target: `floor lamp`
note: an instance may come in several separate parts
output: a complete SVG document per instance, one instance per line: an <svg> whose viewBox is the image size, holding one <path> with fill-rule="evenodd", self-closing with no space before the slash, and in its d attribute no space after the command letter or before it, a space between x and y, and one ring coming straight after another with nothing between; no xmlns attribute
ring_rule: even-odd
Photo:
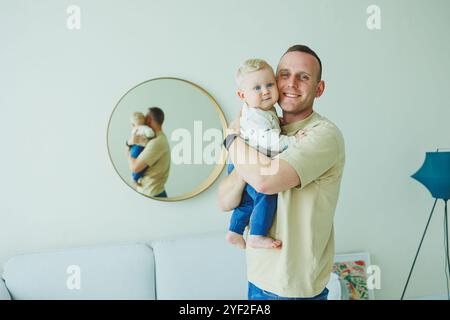
<svg viewBox="0 0 450 320"><path fill-rule="evenodd" d="M414 174L411 177L423 184L428 189L435 200L424 231L411 268L400 300L403 300L410 278L412 273L420 250L435 208L437 201L440 199L444 201L444 227L445 257L446 273L450 273L449 244L447 210L447 203L450 198L450 152L439 152L438 148L436 152L427 152L426 155L425 160L421 168Z"/></svg>

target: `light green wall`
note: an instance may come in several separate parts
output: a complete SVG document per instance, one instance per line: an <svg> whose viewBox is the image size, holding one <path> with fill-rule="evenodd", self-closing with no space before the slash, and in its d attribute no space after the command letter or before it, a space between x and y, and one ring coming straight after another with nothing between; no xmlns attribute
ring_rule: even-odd
<svg viewBox="0 0 450 320"><path fill-rule="evenodd" d="M25 252L94 244L149 240L157 238L226 230L229 214L219 212L216 199L217 183L197 197L188 201L173 203L156 202L139 195L126 186L116 174L109 160L106 144L106 128L111 111L123 93L138 83L158 76L170 76L188 79L208 90L223 108L228 120L237 114L240 104L235 94L234 74L238 65L248 57L261 57L275 65L285 49L294 43L306 43L317 51L324 64L325 94L317 101L316 110L336 123L344 134L347 151L347 163L335 220L337 253L368 251L382 272L382 289L375 293L378 298L395 299L399 297L432 203L429 193L409 177L422 163L425 152L440 147L450 147L448 123L450 118L449 62L450 46L448 39L450 2L446 0L404 0L388 1L342 0L240 1L236 0L150 1L1 1L0 6L0 88L0 134L4 138L0 169L0 266L10 256ZM443 249L442 205L440 205L423 248L408 294L412 297L445 293ZM81 6L82 29L70 32L66 27L66 8L70 3ZM366 26L366 7L375 3L381 8L382 30L370 31Z"/></svg>

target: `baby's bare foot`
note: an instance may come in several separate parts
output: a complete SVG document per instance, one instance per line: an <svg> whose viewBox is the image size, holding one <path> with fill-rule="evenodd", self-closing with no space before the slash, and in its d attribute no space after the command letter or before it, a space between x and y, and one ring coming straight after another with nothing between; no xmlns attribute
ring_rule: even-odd
<svg viewBox="0 0 450 320"><path fill-rule="evenodd" d="M232 244L242 249L244 249L246 248L246 244L244 239L242 235L231 231L228 231L226 235L226 240Z"/></svg>
<svg viewBox="0 0 450 320"><path fill-rule="evenodd" d="M283 243L279 240L275 240L272 238L264 236L250 235L249 235L247 239L247 244L249 247L256 248L281 249L281 245Z"/></svg>

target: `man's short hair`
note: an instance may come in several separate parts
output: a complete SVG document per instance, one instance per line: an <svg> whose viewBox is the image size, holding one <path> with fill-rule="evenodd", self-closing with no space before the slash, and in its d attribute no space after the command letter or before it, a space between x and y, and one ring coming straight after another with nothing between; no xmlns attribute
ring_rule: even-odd
<svg viewBox="0 0 450 320"><path fill-rule="evenodd" d="M148 110L152 120L156 121L159 125L162 125L164 121L164 112L158 107L150 107Z"/></svg>
<svg viewBox="0 0 450 320"><path fill-rule="evenodd" d="M301 52L309 54L313 56L317 59L318 62L320 67L319 70L319 75L318 79L319 81L321 80L322 72L322 64L320 59L318 55L311 49L307 46L303 45L293 45L285 52L283 56L288 53L291 52Z"/></svg>
<svg viewBox="0 0 450 320"><path fill-rule="evenodd" d="M240 87L242 82L243 77L247 74L258 71L264 69L269 69L273 71L272 67L264 60L260 59L254 59L249 59L243 62L239 68L238 69L236 75L236 81L238 86Z"/></svg>

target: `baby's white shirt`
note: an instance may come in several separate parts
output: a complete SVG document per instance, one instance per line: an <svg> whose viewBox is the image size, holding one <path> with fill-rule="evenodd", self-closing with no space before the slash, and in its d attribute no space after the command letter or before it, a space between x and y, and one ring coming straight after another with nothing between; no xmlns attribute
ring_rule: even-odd
<svg viewBox="0 0 450 320"><path fill-rule="evenodd" d="M283 151L297 141L296 136L290 136L282 135L278 117L273 107L271 110L266 111L259 108L255 108L249 107L244 103L240 120L240 129L241 137L246 140L251 147L258 149L262 148L262 151L267 151L267 155L273 156Z"/></svg>
<svg viewBox="0 0 450 320"><path fill-rule="evenodd" d="M139 136L145 136L150 139L151 137L152 139L155 135L154 131L148 126L146 125L141 125L136 128L133 128L132 133L132 135Z"/></svg>

